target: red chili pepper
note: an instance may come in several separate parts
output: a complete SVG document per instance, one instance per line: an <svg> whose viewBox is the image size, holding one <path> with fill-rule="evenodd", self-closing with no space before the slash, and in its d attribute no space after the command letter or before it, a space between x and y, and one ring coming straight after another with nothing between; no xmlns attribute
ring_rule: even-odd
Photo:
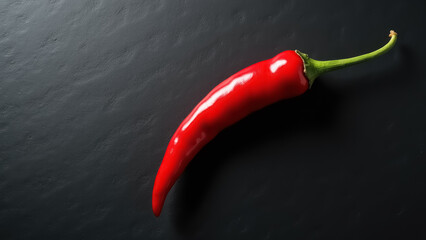
<svg viewBox="0 0 426 240"><path fill-rule="evenodd" d="M316 77L323 73L365 61L376 57L390 50L395 44L397 34L392 30L389 35L390 41L384 46L376 51L359 56L340 60L318 61L310 58L305 54L298 51L284 51L271 59L262 61L246 68L233 75L214 88L192 111L179 126L170 141L164 156L163 161L158 171L154 186L152 200L152 206L155 216L159 216L161 212L167 194L188 164L200 150L222 130L240 120L251 113L275 102L300 95L306 91L313 83Z"/></svg>

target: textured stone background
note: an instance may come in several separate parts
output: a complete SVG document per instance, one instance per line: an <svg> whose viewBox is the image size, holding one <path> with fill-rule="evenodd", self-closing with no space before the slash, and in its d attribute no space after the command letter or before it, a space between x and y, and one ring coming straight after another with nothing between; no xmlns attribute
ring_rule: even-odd
<svg viewBox="0 0 426 240"><path fill-rule="evenodd" d="M0 5L0 239L340 239L426 239L426 78L424 74L426 1L351 1L329 0L268 1L118 0L1 0ZM211 88L239 69L288 49L300 49L316 59L330 59L352 56L376 49L387 42L390 28L401 34L397 46L388 54L368 63L324 75L318 79L313 88L303 96L275 104L252 115L222 133L197 156L169 195L162 216L156 219L151 212L151 194L154 178L169 139L183 118Z"/></svg>

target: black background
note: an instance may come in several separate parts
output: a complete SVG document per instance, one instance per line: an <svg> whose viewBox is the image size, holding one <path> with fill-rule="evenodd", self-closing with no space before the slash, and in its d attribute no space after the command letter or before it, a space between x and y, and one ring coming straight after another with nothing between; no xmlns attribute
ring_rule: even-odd
<svg viewBox="0 0 426 240"><path fill-rule="evenodd" d="M0 2L0 239L426 239L426 80L424 76L426 1L331 1L272 1L122 0L73 0L25 1L8 0ZM277 103L251 115L223 132L197 155L170 193L160 218L155 218L151 209L151 194L155 176L169 139L185 116L213 87L238 70L288 49L298 49L319 60L349 57L377 49L387 42L390 28L400 33L396 46L387 54L367 63L324 75L317 79L312 89L302 96Z"/></svg>

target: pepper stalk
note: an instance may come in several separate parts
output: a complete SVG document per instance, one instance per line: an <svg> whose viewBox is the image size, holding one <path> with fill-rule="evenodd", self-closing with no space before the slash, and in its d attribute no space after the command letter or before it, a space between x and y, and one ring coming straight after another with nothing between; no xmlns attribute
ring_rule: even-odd
<svg viewBox="0 0 426 240"><path fill-rule="evenodd" d="M304 70L305 74L309 81L309 87L311 87L315 79L320 75L327 72L339 69L353 65L370 60L379 56L387 52L395 45L397 38L397 33L391 29L389 36L391 38L388 43L379 49L369 53L354 57L344 59L321 61L310 58L307 54L303 53L298 50L294 50L302 59L304 63Z"/></svg>

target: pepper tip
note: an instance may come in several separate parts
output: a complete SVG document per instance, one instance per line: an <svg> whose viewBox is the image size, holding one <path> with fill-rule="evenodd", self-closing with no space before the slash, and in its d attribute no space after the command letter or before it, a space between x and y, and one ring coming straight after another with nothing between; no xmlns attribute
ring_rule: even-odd
<svg viewBox="0 0 426 240"><path fill-rule="evenodd" d="M156 217L159 217L160 215L161 214L165 199L165 195L163 194L158 194L155 188L153 192L157 194L153 194L152 199L152 208L153 212Z"/></svg>
<svg viewBox="0 0 426 240"><path fill-rule="evenodd" d="M156 202L153 202L153 212L155 216L155 217L159 217L161 213L162 208L163 207Z"/></svg>
<svg viewBox="0 0 426 240"><path fill-rule="evenodd" d="M399 35L393 30L390 30L389 38L390 37Z"/></svg>

